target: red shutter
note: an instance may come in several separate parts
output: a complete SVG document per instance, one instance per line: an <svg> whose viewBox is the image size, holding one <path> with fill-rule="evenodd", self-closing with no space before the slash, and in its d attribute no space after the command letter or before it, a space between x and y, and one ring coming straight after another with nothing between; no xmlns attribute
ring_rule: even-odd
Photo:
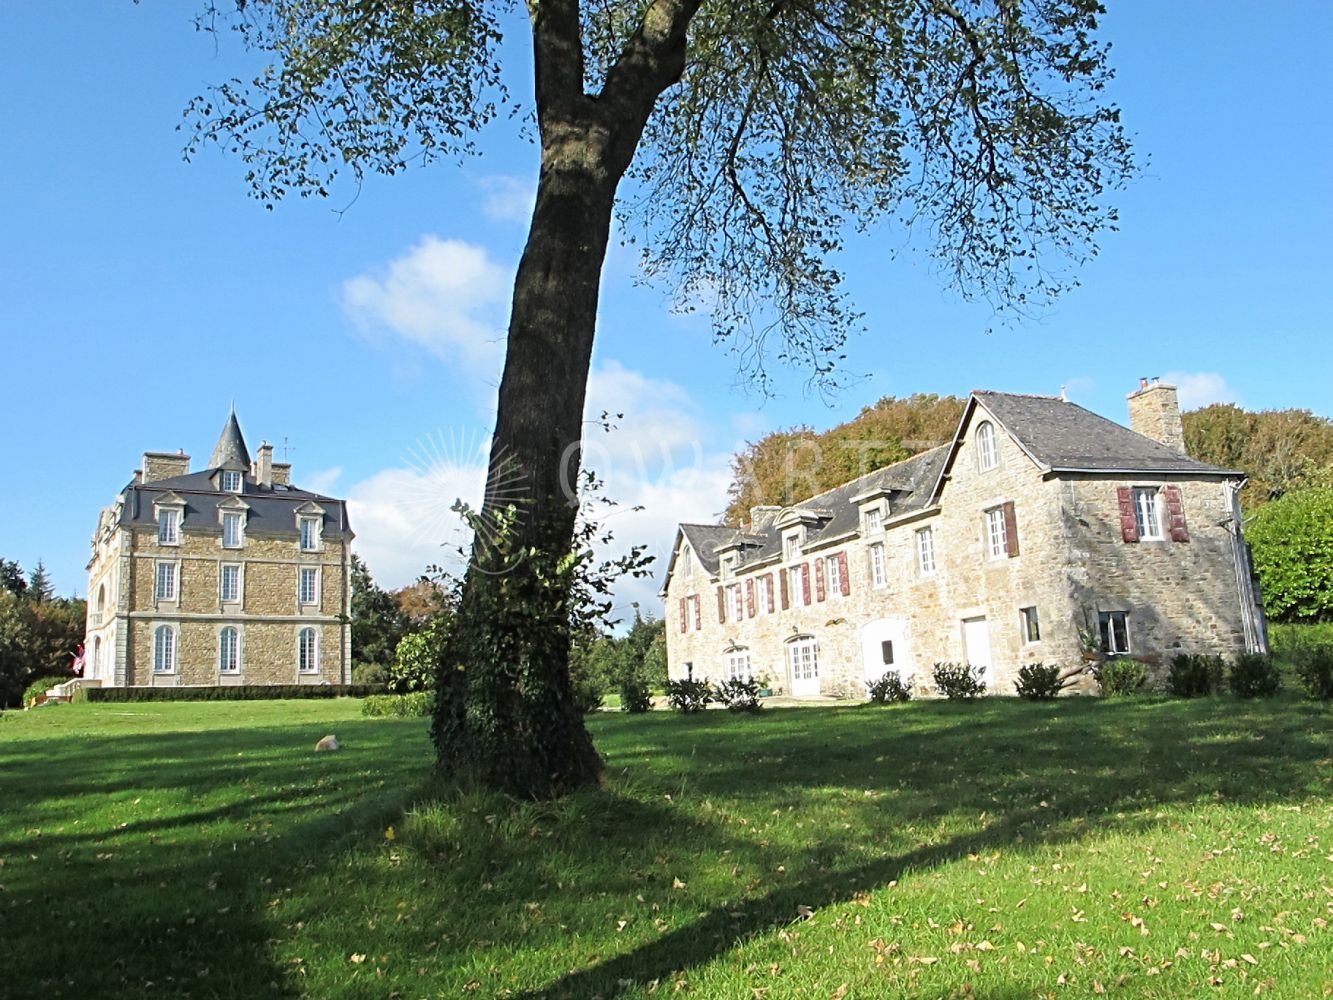
<svg viewBox="0 0 1333 1000"><path fill-rule="evenodd" d="M682 597L679 601L680 625L680 631L683 633L688 630L687 605L686 598Z"/></svg>
<svg viewBox="0 0 1333 1000"><path fill-rule="evenodd" d="M699 595L696 594L691 597L693 603L694 619L694 626L696 630L700 630L702 626L701 619L701 600Z"/></svg>
<svg viewBox="0 0 1333 1000"><path fill-rule="evenodd" d="M848 565L846 551L837 553L839 568L840 587L842 596L848 596L850 592L850 580L848 570Z"/></svg>
<svg viewBox="0 0 1333 1000"><path fill-rule="evenodd" d="M1139 535L1135 511L1133 490L1129 487L1119 487L1117 490L1121 529L1123 541L1128 543L1139 542Z"/></svg>
<svg viewBox="0 0 1333 1000"><path fill-rule="evenodd" d="M815 569L815 581L816 601L823 602L826 598L826 589L824 559L815 559L814 565Z"/></svg>
<svg viewBox="0 0 1333 1000"><path fill-rule="evenodd" d="M753 618L756 612L755 605L755 587L753 579L747 579L746 584L746 613L748 618Z"/></svg>
<svg viewBox="0 0 1333 1000"><path fill-rule="evenodd" d="M1179 487L1175 486L1166 486L1165 491L1169 522L1169 534L1173 542L1185 542L1189 541L1188 531L1186 526L1182 499Z"/></svg>
<svg viewBox="0 0 1333 1000"><path fill-rule="evenodd" d="M1006 551L1009 558L1016 557L1019 553L1018 536L1014 503L1010 501L1003 504L1002 509L1006 535Z"/></svg>
<svg viewBox="0 0 1333 1000"><path fill-rule="evenodd" d="M766 605L767 609L770 613L775 609L776 603L774 589L775 591L773 573L766 574L765 582L767 594L767 601Z"/></svg>
<svg viewBox="0 0 1333 1000"><path fill-rule="evenodd" d="M718 618L720 623L725 623L726 619L726 602L724 588L720 585L717 589L717 598Z"/></svg>
<svg viewBox="0 0 1333 1000"><path fill-rule="evenodd" d="M803 604L807 606L811 604L811 575L809 562L802 563L802 598Z"/></svg>
<svg viewBox="0 0 1333 1000"><path fill-rule="evenodd" d="M779 573L781 596L781 608L785 610L790 608L790 592L788 574L787 570L783 570Z"/></svg>

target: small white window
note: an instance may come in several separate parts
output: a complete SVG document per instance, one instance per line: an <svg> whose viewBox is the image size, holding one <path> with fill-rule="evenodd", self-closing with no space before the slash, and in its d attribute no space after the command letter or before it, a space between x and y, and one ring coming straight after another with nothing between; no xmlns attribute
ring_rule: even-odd
<svg viewBox="0 0 1333 1000"><path fill-rule="evenodd" d="M1140 540L1164 540L1159 492L1156 488L1134 488L1135 514Z"/></svg>
<svg viewBox="0 0 1333 1000"><path fill-rule="evenodd" d="M804 593L804 566L797 566L789 569L789 578L790 598L793 606L806 604Z"/></svg>
<svg viewBox="0 0 1333 1000"><path fill-rule="evenodd" d="M180 511L175 509L163 509L158 512L158 543L165 545L179 545L179 536Z"/></svg>
<svg viewBox="0 0 1333 1000"><path fill-rule="evenodd" d="M887 585L887 578L884 545L880 543L876 543L869 546L869 551L872 585L877 588L881 588Z"/></svg>
<svg viewBox="0 0 1333 1000"><path fill-rule="evenodd" d="M882 520L881 511L877 508L866 511L865 518L865 530L867 534L879 532L882 527Z"/></svg>
<svg viewBox="0 0 1333 1000"><path fill-rule="evenodd" d="M1110 654L1122 654L1130 652L1129 637L1127 622L1127 613L1122 611L1099 612L1099 621L1100 643L1102 652Z"/></svg>
<svg viewBox="0 0 1333 1000"><path fill-rule="evenodd" d="M743 617L743 601L741 584L733 584L728 587L729 609L730 621L740 621Z"/></svg>
<svg viewBox="0 0 1333 1000"><path fill-rule="evenodd" d="M1037 609L1034 605L1020 609L1022 635L1024 644L1032 644L1040 641L1040 633Z"/></svg>
<svg viewBox="0 0 1333 1000"><path fill-rule="evenodd" d="M223 471L221 475L221 487L224 492L240 493L242 489L243 479L242 473L238 471Z"/></svg>
<svg viewBox="0 0 1333 1000"><path fill-rule="evenodd" d="M936 565L933 541L933 527L927 527L916 531L918 566L919 572L922 576L934 574Z"/></svg>
<svg viewBox="0 0 1333 1000"><path fill-rule="evenodd" d="M223 628L219 634L219 673L234 674L240 672L240 653L239 632L237 628L230 626Z"/></svg>
<svg viewBox="0 0 1333 1000"><path fill-rule="evenodd" d="M320 547L321 533L321 519L316 517L301 517L300 522L300 550L305 551L318 551Z"/></svg>
<svg viewBox="0 0 1333 1000"><path fill-rule="evenodd" d="M827 556L825 562L828 585L828 595L833 596L842 596L841 564L837 555Z"/></svg>
<svg viewBox="0 0 1333 1000"><path fill-rule="evenodd" d="M757 609L760 614L768 614L774 611L770 588L772 580L771 576L767 576L756 581L756 595Z"/></svg>
<svg viewBox="0 0 1333 1000"><path fill-rule="evenodd" d="M789 535L784 540L784 557L785 561L790 561L796 559L799 554L799 537L796 535Z"/></svg>
<svg viewBox="0 0 1333 1000"><path fill-rule="evenodd" d="M312 605L318 603L319 585L319 573L317 567L300 567L299 574L299 603L305 605Z"/></svg>
<svg viewBox="0 0 1333 1000"><path fill-rule="evenodd" d="M691 575L693 571L692 553L690 548L686 546L681 548L680 555L680 572L685 575Z"/></svg>
<svg viewBox="0 0 1333 1000"><path fill-rule="evenodd" d="M977 452L978 471L987 471L998 467L999 461L994 428L988 420L978 425L975 437Z"/></svg>
<svg viewBox="0 0 1333 1000"><path fill-rule="evenodd" d="M298 635L298 668L300 673L307 674L320 672L318 632L313 628L302 628Z"/></svg>
<svg viewBox="0 0 1333 1000"><path fill-rule="evenodd" d="M223 564L220 569L220 600L225 603L235 603L240 601L241 583L241 568L239 564Z"/></svg>
<svg viewBox="0 0 1333 1000"><path fill-rule="evenodd" d="M163 674L175 673L176 667L176 636L175 629L168 625L159 625L154 632L154 652L153 669L154 673Z"/></svg>
<svg viewBox="0 0 1333 1000"><path fill-rule="evenodd" d="M239 548L243 546L244 528L244 515L239 512L224 512L222 516L222 543L224 548Z"/></svg>
<svg viewBox="0 0 1333 1000"><path fill-rule="evenodd" d="M1003 508L994 508L985 512L985 523L987 547L987 556L991 559L998 559L1007 557L1007 535Z"/></svg>
<svg viewBox="0 0 1333 1000"><path fill-rule="evenodd" d="M750 664L750 656L748 650L736 650L726 654L726 679L740 679L747 680L751 677Z"/></svg>
<svg viewBox="0 0 1333 1000"><path fill-rule="evenodd" d="M177 566L175 562L158 562L156 566L156 574L155 597L157 601L176 601L178 593Z"/></svg>

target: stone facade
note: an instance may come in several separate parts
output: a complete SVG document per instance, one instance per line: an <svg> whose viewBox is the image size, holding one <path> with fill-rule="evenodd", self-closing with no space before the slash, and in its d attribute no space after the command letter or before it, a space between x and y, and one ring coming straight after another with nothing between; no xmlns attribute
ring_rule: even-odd
<svg viewBox="0 0 1333 1000"><path fill-rule="evenodd" d="M209 469L189 473L187 457L148 453L134 480L101 515L90 562L85 677L107 686L143 686L350 683L350 530L343 501L310 493L290 485L287 464L272 463L271 446L263 445L251 464L233 415ZM240 533L224 538L223 521L229 515L239 516ZM164 511L172 523L162 526Z"/></svg>
<svg viewBox="0 0 1333 1000"><path fill-rule="evenodd" d="M677 537L665 589L670 676L721 679L738 672L761 678L776 692L804 696L864 697L867 682L893 669L928 694L931 666L940 660L982 664L992 691L1011 694L1020 666L1039 661L1073 668L1097 653L1127 652L1159 668L1177 651L1227 654L1264 647L1263 625L1240 527L1236 495L1242 476L1176 456L1172 462L1157 444L1060 400L975 393L952 444L780 511L758 510L744 529L683 525ZM1023 438L1027 430L1046 452L1069 439L1068 426L1096 433L1106 423L1127 456L1095 456L1082 471L1067 461L1068 443L1054 464ZM1074 690L1095 687L1085 673Z"/></svg>

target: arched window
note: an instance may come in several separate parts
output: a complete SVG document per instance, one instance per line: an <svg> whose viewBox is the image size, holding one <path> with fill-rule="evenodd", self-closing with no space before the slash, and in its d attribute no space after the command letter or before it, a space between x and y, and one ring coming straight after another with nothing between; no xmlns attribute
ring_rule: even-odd
<svg viewBox="0 0 1333 1000"><path fill-rule="evenodd" d="M986 421L978 425L975 438L976 442L978 467L979 471L986 471L998 467L999 463L994 428L990 422Z"/></svg>
<svg viewBox="0 0 1333 1000"><path fill-rule="evenodd" d="M298 668L300 673L319 673L319 644L317 631L313 628L301 628L298 634Z"/></svg>
<svg viewBox="0 0 1333 1000"><path fill-rule="evenodd" d="M92 668L91 671L85 670L85 676L90 676L94 678L101 677L102 656L101 647L101 638L98 636L94 638L92 661L91 659Z"/></svg>
<svg viewBox="0 0 1333 1000"><path fill-rule="evenodd" d="M240 672L240 653L239 632L237 628L232 626L226 626L219 632L219 672L231 674Z"/></svg>
<svg viewBox="0 0 1333 1000"><path fill-rule="evenodd" d="M105 611L106 599L106 588L104 583L99 586L95 607L95 618L96 624L101 625Z"/></svg>
<svg viewBox="0 0 1333 1000"><path fill-rule="evenodd" d="M177 638L176 631L171 625L159 625L154 632L154 652L153 669L154 673L172 673L176 672L177 654Z"/></svg>
<svg viewBox="0 0 1333 1000"><path fill-rule="evenodd" d="M725 650L724 654L725 678L747 680L751 678L750 651L745 647L732 646Z"/></svg>

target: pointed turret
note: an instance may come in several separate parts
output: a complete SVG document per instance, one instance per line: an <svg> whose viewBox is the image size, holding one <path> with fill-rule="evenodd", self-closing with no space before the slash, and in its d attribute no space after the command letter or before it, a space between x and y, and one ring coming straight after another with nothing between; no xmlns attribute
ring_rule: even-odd
<svg viewBox="0 0 1333 1000"><path fill-rule="evenodd" d="M249 473L251 469L251 459L235 413L233 409L210 459L208 468L233 470Z"/></svg>

